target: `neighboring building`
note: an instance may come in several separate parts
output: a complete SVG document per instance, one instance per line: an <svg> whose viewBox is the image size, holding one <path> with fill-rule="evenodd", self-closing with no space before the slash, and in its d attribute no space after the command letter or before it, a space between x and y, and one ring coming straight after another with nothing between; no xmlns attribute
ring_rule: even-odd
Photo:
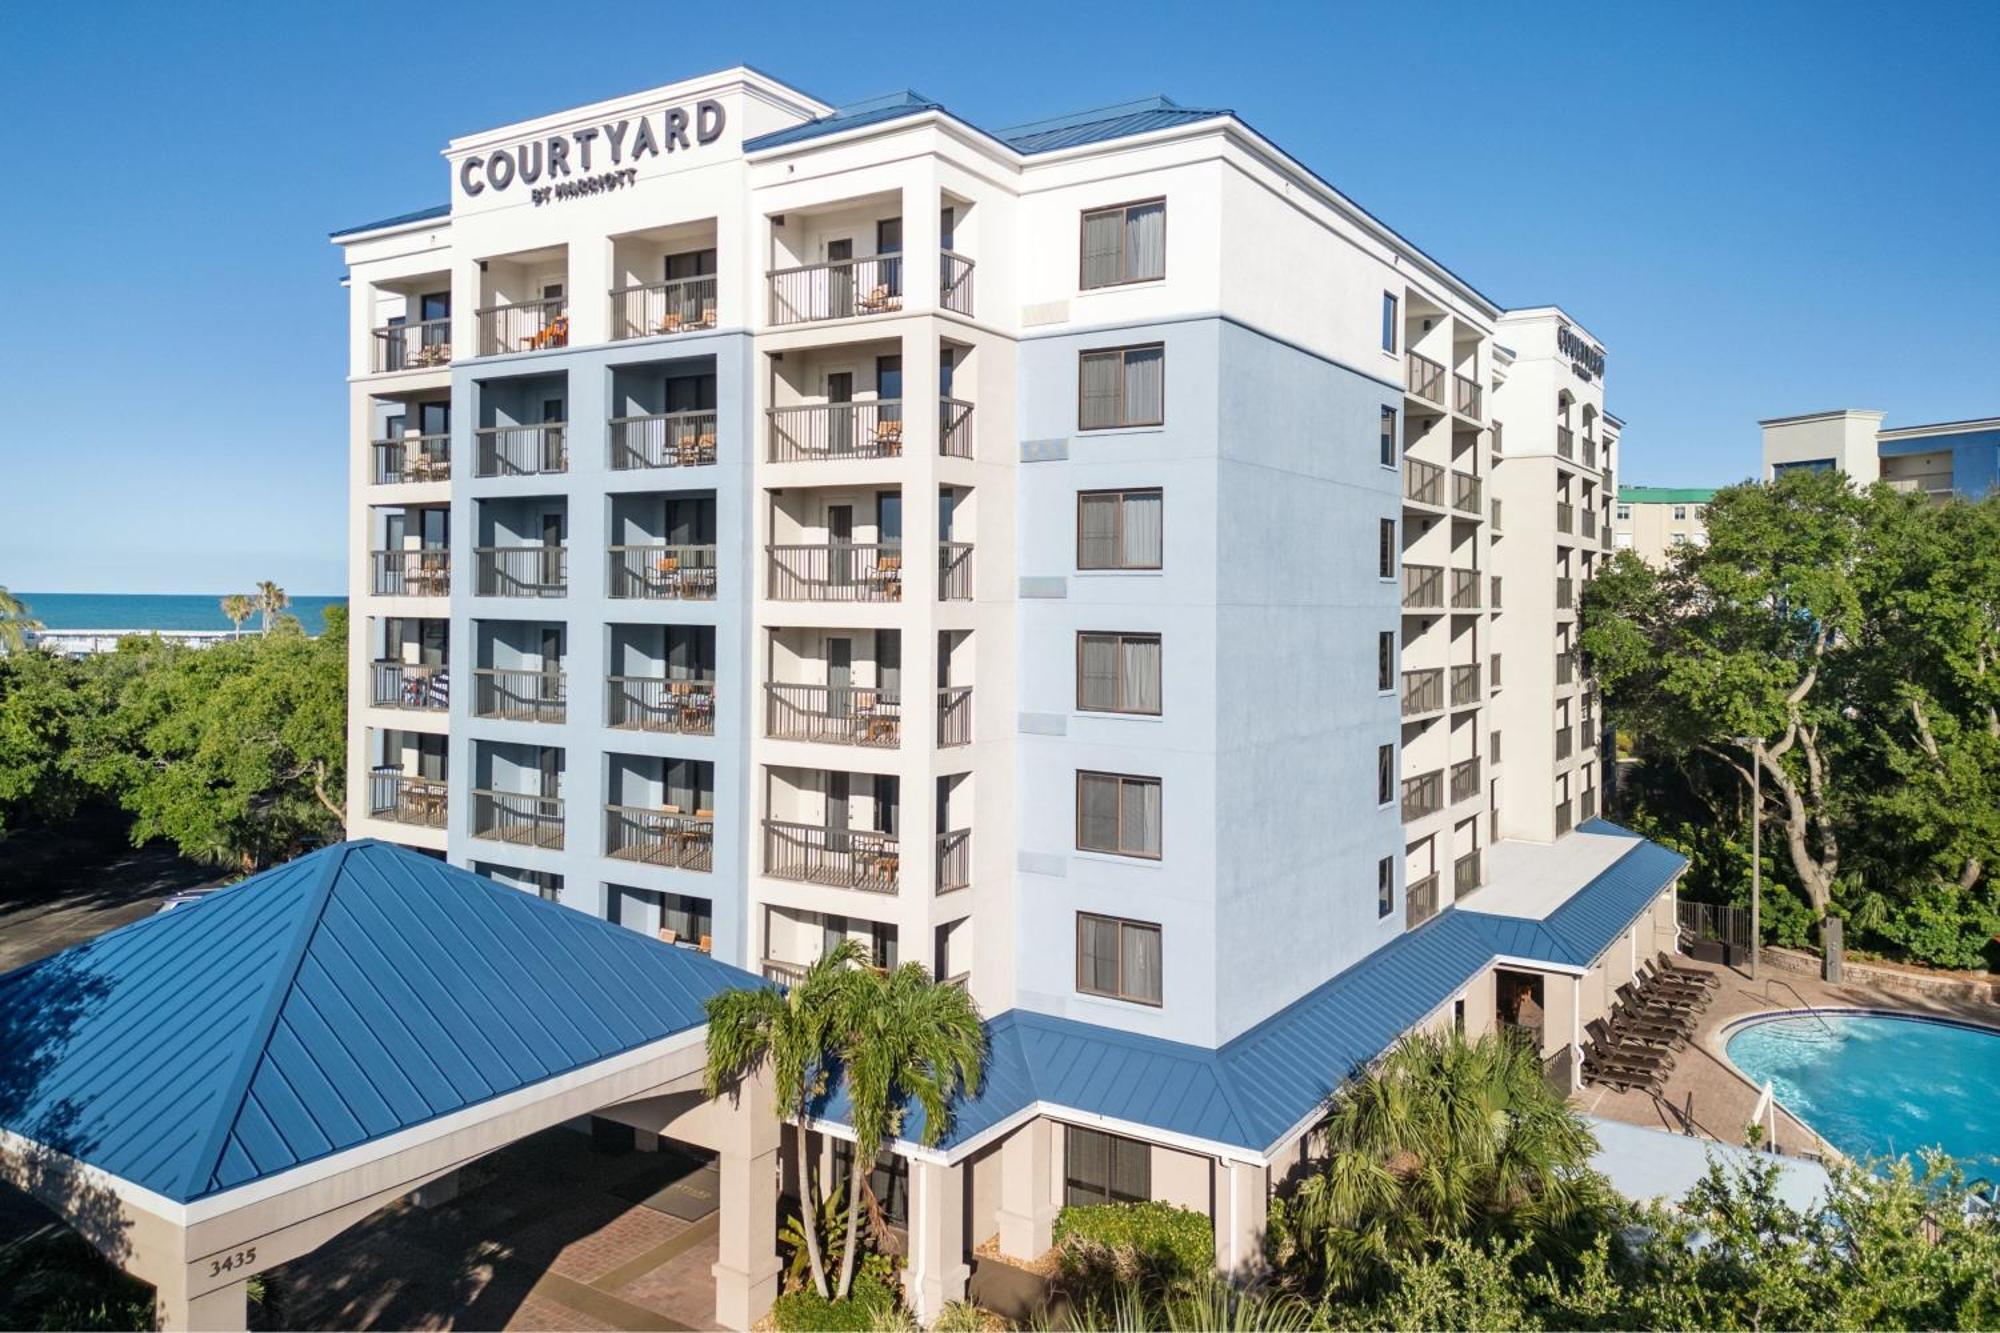
<svg viewBox="0 0 2000 1333"><path fill-rule="evenodd" d="M1521 1026L1562 1062L1638 960L1672 944L1677 856L1596 823L1603 714L1574 649L1576 592L1608 556L1618 421L1604 411L1604 348L1556 306L1506 312L1233 116L1153 99L989 134L914 94L839 110L740 68L451 142L451 205L338 232L350 272L354 641L350 831L415 845L569 905L787 980L843 935L968 986L992 1021L994 1074L933 1153L908 1153L913 1292L922 1311L963 1290L966 1247L995 1233L1008 1253L1037 1253L1064 1199L1157 1196L1216 1216L1224 1267L1250 1263L1269 1192L1341 1074L1414 1025Z"/></svg>
<svg viewBox="0 0 2000 1333"><path fill-rule="evenodd" d="M1979 499L2000 482L2000 417L1882 430L1883 412L1848 409L1763 420L1762 479L1769 480L1790 470L1840 470L1864 486L1883 479L1897 489L1921 492L1938 500L1956 496Z"/></svg>
<svg viewBox="0 0 2000 1333"><path fill-rule="evenodd" d="M1706 545L1705 511L1717 488L1693 488L1622 486L1617 492L1614 520L1614 549L1631 549L1653 567L1663 567L1672 548L1683 544Z"/></svg>

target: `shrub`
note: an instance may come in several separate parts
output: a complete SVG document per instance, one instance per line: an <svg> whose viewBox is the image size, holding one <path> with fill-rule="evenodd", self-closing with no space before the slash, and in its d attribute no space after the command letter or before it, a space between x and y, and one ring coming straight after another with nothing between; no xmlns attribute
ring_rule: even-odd
<svg viewBox="0 0 2000 1333"><path fill-rule="evenodd" d="M884 1256L866 1255L855 1275L849 1298L841 1301L822 1297L810 1286L779 1296L773 1306L771 1320L778 1333L866 1333L896 1323L898 1302L893 1267Z"/></svg>
<svg viewBox="0 0 2000 1333"><path fill-rule="evenodd" d="M1160 1201L1068 1206L1059 1212L1052 1231L1065 1277L1089 1283L1107 1280L1174 1288L1209 1279L1213 1270L1215 1250L1213 1226L1203 1214Z"/></svg>

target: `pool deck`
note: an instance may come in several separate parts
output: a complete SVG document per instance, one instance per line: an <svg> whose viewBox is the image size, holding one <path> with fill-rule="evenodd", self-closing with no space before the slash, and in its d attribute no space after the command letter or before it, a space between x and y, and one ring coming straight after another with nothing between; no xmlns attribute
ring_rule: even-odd
<svg viewBox="0 0 2000 1333"><path fill-rule="evenodd" d="M2000 1006L1952 1000L1867 985L1830 985L1816 978L1764 967L1755 983L1742 971L1681 957L1676 962L1720 976L1722 985L1693 1040L1677 1057L1661 1097L1588 1085L1571 1100L1585 1114L1742 1145L1760 1091L1729 1063L1724 1053L1724 1032L1736 1019L1761 1013L1803 1009L1869 1008L1960 1019L2000 1027ZM1839 1156L1805 1125L1779 1107L1776 1140L1780 1152L1833 1158Z"/></svg>

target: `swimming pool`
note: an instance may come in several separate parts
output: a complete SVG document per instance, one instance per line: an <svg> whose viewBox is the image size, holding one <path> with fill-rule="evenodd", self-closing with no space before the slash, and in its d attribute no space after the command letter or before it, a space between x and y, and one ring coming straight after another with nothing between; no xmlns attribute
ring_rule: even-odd
<svg viewBox="0 0 2000 1333"><path fill-rule="evenodd" d="M1935 1145L1959 1160L1971 1176L1992 1176L2000 1162L2000 1030L1904 1015L1818 1012L1749 1020L1727 1039L1728 1058L1759 1087L1769 1080L1780 1103L1842 1152L1857 1157L1900 1154Z"/></svg>

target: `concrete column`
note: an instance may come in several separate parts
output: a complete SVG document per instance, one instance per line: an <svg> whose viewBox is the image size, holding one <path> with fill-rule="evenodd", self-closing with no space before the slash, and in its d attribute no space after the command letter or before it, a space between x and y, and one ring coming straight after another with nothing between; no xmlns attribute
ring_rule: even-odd
<svg viewBox="0 0 2000 1333"><path fill-rule="evenodd" d="M1053 1245L1052 1231L1056 1210L1053 1181L1053 1122L1037 1118L1016 1131L1000 1147L1000 1202L997 1214L1000 1253L1011 1258L1033 1261Z"/></svg>
<svg viewBox="0 0 2000 1333"><path fill-rule="evenodd" d="M1220 1278L1241 1283L1255 1277L1265 1270L1264 1242L1269 1192L1269 1169L1263 1165L1226 1161L1216 1163L1216 1266Z"/></svg>
<svg viewBox="0 0 2000 1333"><path fill-rule="evenodd" d="M965 1299L970 1269L964 1261L964 1167L912 1160L910 1167L909 1263L904 1276L906 1298L919 1322L928 1326L948 1303Z"/></svg>
<svg viewBox="0 0 2000 1333"><path fill-rule="evenodd" d="M718 1261L711 1267L716 1286L716 1324L723 1329L747 1330L768 1313L777 1293L780 1266L776 1253L780 1124L775 1115L768 1073L740 1084L735 1096L722 1104L726 1109L719 1138L720 1194Z"/></svg>
<svg viewBox="0 0 2000 1333"><path fill-rule="evenodd" d="M226 1286L191 1297L160 1290L157 1300L158 1329L163 1333L238 1333L247 1327L247 1280L240 1280Z"/></svg>

